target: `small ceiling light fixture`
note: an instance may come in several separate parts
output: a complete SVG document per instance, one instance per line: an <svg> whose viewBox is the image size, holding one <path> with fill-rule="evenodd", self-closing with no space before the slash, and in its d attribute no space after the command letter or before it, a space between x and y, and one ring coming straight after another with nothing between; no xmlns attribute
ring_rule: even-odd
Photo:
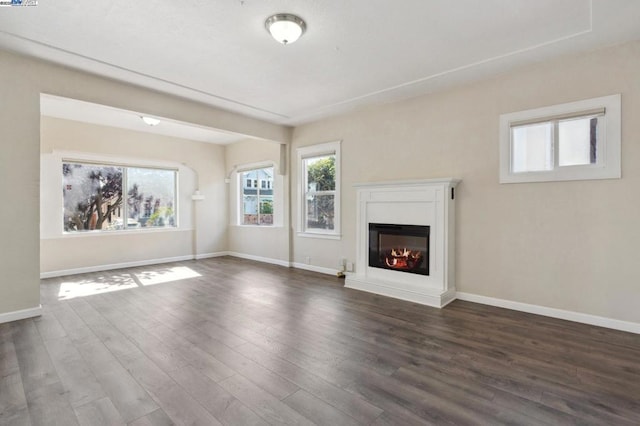
<svg viewBox="0 0 640 426"><path fill-rule="evenodd" d="M161 120L154 118L146 116L140 116L140 117L144 123L150 126L155 126L159 124Z"/></svg>
<svg viewBox="0 0 640 426"><path fill-rule="evenodd" d="M265 22L265 27L275 40L284 45L290 44L299 39L306 30L306 22L296 15L284 13L280 13L270 16Z"/></svg>

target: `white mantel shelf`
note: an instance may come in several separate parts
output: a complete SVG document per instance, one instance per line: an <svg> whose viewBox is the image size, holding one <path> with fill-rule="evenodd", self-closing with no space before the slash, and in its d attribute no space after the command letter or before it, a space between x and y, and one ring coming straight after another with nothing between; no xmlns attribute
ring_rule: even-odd
<svg viewBox="0 0 640 426"><path fill-rule="evenodd" d="M353 186L357 189L356 271L346 277L345 287L378 294L436 307L442 307L454 300L456 296L454 269L455 239L455 199L453 190L461 180L454 178L431 179L375 182L369 183L358 183ZM371 267L368 262L369 232L369 223L383 223L430 226L429 257L429 276Z"/></svg>
<svg viewBox="0 0 640 426"><path fill-rule="evenodd" d="M356 188L364 188L387 187L396 187L403 186L407 187L440 184L448 184L454 188L462 179L450 178L436 178L434 179L407 180L393 181L372 182L356 183L352 185Z"/></svg>

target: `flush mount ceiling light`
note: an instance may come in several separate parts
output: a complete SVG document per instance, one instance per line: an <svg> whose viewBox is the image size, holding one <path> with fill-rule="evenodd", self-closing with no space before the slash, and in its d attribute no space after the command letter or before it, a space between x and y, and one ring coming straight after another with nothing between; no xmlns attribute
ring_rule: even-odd
<svg viewBox="0 0 640 426"><path fill-rule="evenodd" d="M296 41L306 31L306 22L299 17L292 14L280 13L270 16L265 22L265 27L275 40L284 45L290 44Z"/></svg>
<svg viewBox="0 0 640 426"><path fill-rule="evenodd" d="M160 122L160 120L158 119L146 116L140 116L140 117L144 123L150 126L155 126L159 124Z"/></svg>

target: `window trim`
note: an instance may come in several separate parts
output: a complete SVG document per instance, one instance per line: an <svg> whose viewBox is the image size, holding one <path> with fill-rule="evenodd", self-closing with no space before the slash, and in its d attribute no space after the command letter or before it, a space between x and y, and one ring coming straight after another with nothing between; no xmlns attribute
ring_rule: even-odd
<svg viewBox="0 0 640 426"><path fill-rule="evenodd" d="M500 170L499 183L515 183L561 181L607 179L614 179L621 178L621 94L607 96L504 114L500 115L499 141L500 145ZM595 111L603 114L599 116L598 145L598 154L595 164L564 166L558 167L554 159L553 170L524 172L512 172L512 128L521 125L540 123L556 120L561 120L572 117L594 115ZM557 156L558 144L555 142L553 156Z"/></svg>
<svg viewBox="0 0 640 426"><path fill-rule="evenodd" d="M297 160L298 176L297 183L298 205L297 236L302 237L341 240L341 179L341 140L297 148ZM308 158L322 156L325 155L335 155L335 165L336 173L335 180L334 205L334 230L327 230L315 229L311 230L306 228L306 207L305 198L306 190L305 185L306 177L304 160Z"/></svg>
<svg viewBox="0 0 640 426"><path fill-rule="evenodd" d="M179 187L179 168L172 165L165 166L154 164L140 164L107 160L79 158L75 156L60 156L60 171L64 164L72 163L91 166L98 166L119 167L123 169L122 178L122 189L123 193L122 204L123 217L127 218L128 208L126 201L126 196L128 184L128 168L160 170L173 172L174 178L173 186L174 188L174 214L175 226L170 226L142 228L131 228L127 227L112 230L100 229L73 231L65 231L64 218L64 214L61 222L61 234L65 237L72 237L84 235L101 235L124 234L142 232L155 232L181 230L180 224ZM64 207L64 192L61 200ZM65 177L61 176L63 183Z"/></svg>
<svg viewBox="0 0 640 426"><path fill-rule="evenodd" d="M276 178L277 168L275 162L265 162L259 163L248 164L235 168L235 172L237 176L237 183L238 189L236 198L238 215L237 216L235 226L246 227L251 227L270 228L277 227L276 222L276 196L273 182ZM259 224L259 218L257 224L243 224L244 208L243 202L244 188L244 183L242 177L243 173L251 171L264 169L267 168L273 168L273 178L271 188L265 188L265 190L271 189L273 192L273 198L272 203L273 207L272 220L272 224ZM261 186L259 178L254 187L252 178L250 188L258 190L258 192L262 189ZM258 211L260 210L258 201Z"/></svg>

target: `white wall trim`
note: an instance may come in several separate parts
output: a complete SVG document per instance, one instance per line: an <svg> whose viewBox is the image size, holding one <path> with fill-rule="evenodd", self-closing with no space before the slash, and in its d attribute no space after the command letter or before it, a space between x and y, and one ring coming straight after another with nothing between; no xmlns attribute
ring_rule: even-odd
<svg viewBox="0 0 640 426"><path fill-rule="evenodd" d="M273 264L286 267L291 267L291 263L283 260L258 256L247 254L235 252L227 252L228 255L231 256L244 259L256 261L266 263Z"/></svg>
<svg viewBox="0 0 640 426"><path fill-rule="evenodd" d="M325 239L334 240L341 240L343 235L339 234L333 234L314 232L298 232L297 235L298 237L309 238Z"/></svg>
<svg viewBox="0 0 640 426"><path fill-rule="evenodd" d="M219 257L228 256L230 252L224 251L222 252L218 252L208 253L198 254L194 256L194 259L199 260L203 259Z"/></svg>
<svg viewBox="0 0 640 426"><path fill-rule="evenodd" d="M318 266L311 265L300 263L292 263L293 268L301 269L309 271L316 272L329 275L333 275L336 276L339 271L336 269L326 268Z"/></svg>
<svg viewBox="0 0 640 426"><path fill-rule="evenodd" d="M112 236L134 235L138 235L152 233L175 232L193 232L195 228L163 227L161 228L137 228L125 230L94 230L70 232L63 232L61 236L44 236L39 239L44 240L62 240L70 238L89 238L93 237L100 238Z"/></svg>
<svg viewBox="0 0 640 426"><path fill-rule="evenodd" d="M214 254L214 256L209 256L207 257L229 256L271 264L291 268L291 267L334 276L339 272L337 269L326 268L322 267L300 263L290 262L278 259L270 258L259 256L236 252L221 252L218 254Z"/></svg>
<svg viewBox="0 0 640 426"><path fill-rule="evenodd" d="M300 263L290 262L278 259L262 257L238 252L224 252L220 255L226 255L239 258L261 262L291 268L291 267L324 274L336 276L339 271L335 269L328 268Z"/></svg>
<svg viewBox="0 0 640 426"><path fill-rule="evenodd" d="M608 328L633 333L640 334L640 323L636 323L576 312L542 306L484 296L462 292L456 292L457 299L488 305L519 311L576 322Z"/></svg>
<svg viewBox="0 0 640 426"><path fill-rule="evenodd" d="M0 324L20 320L40 316L42 313L42 305L38 305L37 307L14 311L0 314Z"/></svg>
<svg viewBox="0 0 640 426"><path fill-rule="evenodd" d="M109 270L158 264L183 261L195 259L193 255L181 256L173 257L130 262L119 263L115 264L99 265L63 270L45 272L41 272L40 277L41 279L94 272L99 272Z"/></svg>

